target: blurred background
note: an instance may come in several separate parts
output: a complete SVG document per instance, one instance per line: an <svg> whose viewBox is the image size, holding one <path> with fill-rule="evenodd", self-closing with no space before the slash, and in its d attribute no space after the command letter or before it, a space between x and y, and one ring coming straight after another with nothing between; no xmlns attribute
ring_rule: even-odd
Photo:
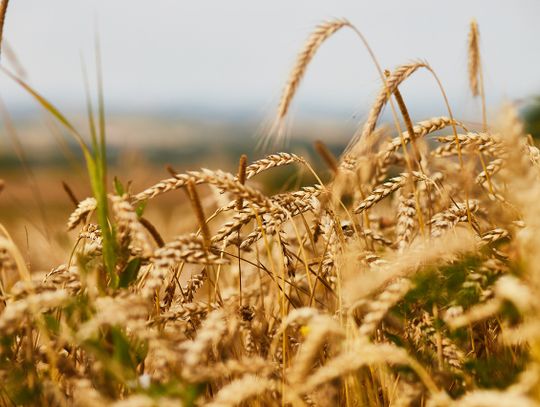
<svg viewBox="0 0 540 407"><path fill-rule="evenodd" d="M168 163L178 170L206 167L234 171L241 152L254 159L264 154L255 148L258 139L267 132L274 116L281 92L299 50L315 26L325 19L347 17L366 37L383 67L392 68L415 59L426 59L439 75L456 116L474 126L481 118L480 101L471 97L467 85L467 37L469 22L476 17L480 27L482 58L488 109L492 118L504 102L517 103L533 134L540 134L540 74L540 56L536 42L540 37L540 3L536 0L513 2L499 0L455 1L446 4L424 0L374 2L311 0L256 2L245 0L212 1L72 0L12 0L7 11L1 65L15 72L60 109L86 135L87 129L83 66L89 73L91 94L96 98L96 36L100 42L111 173L125 182L132 181L134 193L169 175L163 167ZM73 208L62 187L62 180L70 185L80 200L90 194L81 153L62 127L10 78L0 72L0 177L6 183L0 197L0 221L26 250L34 268L45 268L65 260L65 251L73 242L73 236L65 234L65 221ZM337 155L364 119L381 83L363 45L351 31L343 30L326 42L314 58L293 103L288 124L289 144L279 148L313 157L312 141L321 138ZM414 122L446 113L436 82L426 72L419 72L400 87ZM184 198L181 192L163 196L147 216L173 234L179 231ZM272 180L262 180L266 189L277 190L292 174L286 171Z"/></svg>

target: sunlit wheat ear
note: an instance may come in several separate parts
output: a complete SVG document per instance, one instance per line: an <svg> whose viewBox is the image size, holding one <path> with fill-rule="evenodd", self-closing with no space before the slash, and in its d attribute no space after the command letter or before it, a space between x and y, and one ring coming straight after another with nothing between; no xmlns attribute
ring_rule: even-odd
<svg viewBox="0 0 540 407"><path fill-rule="evenodd" d="M128 195L123 196L111 195L110 199L112 203L113 210L117 223L117 237L120 242L125 242L130 243L141 249L143 257L150 257L152 254L152 246L149 240L144 227L139 220L135 210L128 200Z"/></svg>
<svg viewBox="0 0 540 407"><path fill-rule="evenodd" d="M376 127L377 121L384 107L399 85L417 70L421 68L425 68L430 69L429 65L424 62L414 62L414 63L402 65L395 69L386 79L374 103L371 108L367 119L363 127L361 132L357 132L352 139L346 149L347 153L355 149L364 150L358 146L360 142L369 146L373 143L371 137Z"/></svg>
<svg viewBox="0 0 540 407"><path fill-rule="evenodd" d="M84 221L87 215L94 211L97 207L97 203L96 198L90 197L85 199L80 202L77 207L74 211L69 217L67 224L67 229L70 230L74 229L80 222Z"/></svg>
<svg viewBox="0 0 540 407"><path fill-rule="evenodd" d="M419 122L413 126L413 134L409 134L409 131L403 132L400 137L395 137L385 144L377 154L377 162L384 167L391 158L393 154L401 148L403 143L407 144L411 142L411 140L425 137L431 133L445 128L454 125L464 128L466 130L465 125L459 121L453 120L447 117L442 116L440 117L434 117L424 121ZM448 142L456 141L454 137L449 136Z"/></svg>
<svg viewBox="0 0 540 407"><path fill-rule="evenodd" d="M323 186L316 185L313 187L304 187L299 191L281 194L272 197L271 201L274 202L293 216L309 211L313 211L316 198L322 193ZM274 209L270 211L266 208L246 208L245 206L243 210L235 214L231 220L223 224L211 240L215 243L230 237L233 233L238 231L244 226L259 216L266 214L277 214L284 215L283 210ZM272 221L275 224L280 224L288 219L281 217ZM260 236L260 230L257 229L255 233L257 240Z"/></svg>
<svg viewBox="0 0 540 407"><path fill-rule="evenodd" d="M217 264L224 264L228 261L210 251L211 247L207 245L203 237L193 234L178 236L178 237L164 246L159 248L154 251L152 268L150 270L141 292L145 298L151 298L157 290L159 290L170 269L176 264L182 262L202 265Z"/></svg>
<svg viewBox="0 0 540 407"><path fill-rule="evenodd" d="M345 19L338 19L321 23L310 36L302 49L298 55L294 66L289 76L288 80L281 97L278 107L277 116L273 125L263 142L264 145L268 145L271 139L275 134L277 137L276 142L281 142L284 135L284 120L289 110L290 104L305 74L307 67L321 45L330 37L342 28L351 25L349 21Z"/></svg>
<svg viewBox="0 0 540 407"><path fill-rule="evenodd" d="M416 208L414 194L411 193L407 194L400 194L399 199L397 217L396 236L398 251L402 252L412 241L415 224L416 212Z"/></svg>
<svg viewBox="0 0 540 407"><path fill-rule="evenodd" d="M423 62L415 62L415 63L399 66L386 80L386 82L381 89L377 98L371 109L367 120L362 131L362 138L366 140L374 130L379 116L384 106L388 101L390 96L395 92L399 85L417 70L420 68L427 67L427 64Z"/></svg>
<svg viewBox="0 0 540 407"><path fill-rule="evenodd" d="M49 285L53 287L61 287L67 290L70 295L75 295L79 293L82 286L78 268L73 266L69 268L65 265L60 265L49 272L45 276L43 280L43 285Z"/></svg>
<svg viewBox="0 0 540 407"><path fill-rule="evenodd" d="M473 96L479 96L479 83L478 79L480 66L479 37L479 33L477 21L473 19L470 24L470 27L468 39L468 71L469 85L471 92Z"/></svg>
<svg viewBox="0 0 540 407"><path fill-rule="evenodd" d="M305 159L295 154L282 152L278 153L272 154L256 161L246 167L246 179L250 179L258 174L270 169L294 163L304 164L305 166L306 162Z"/></svg>
<svg viewBox="0 0 540 407"><path fill-rule="evenodd" d="M492 177L496 174L502 169L506 162L502 159L498 158L493 160L487 165L485 170L479 173L475 180L475 182L481 185L487 181L488 177Z"/></svg>
<svg viewBox="0 0 540 407"><path fill-rule="evenodd" d="M378 186L363 200L359 204L354 210L354 213L360 213L370 208L377 203L392 193L400 189L411 177L409 173L403 173L396 177L391 178L386 182Z"/></svg>
<svg viewBox="0 0 540 407"><path fill-rule="evenodd" d="M183 296L182 303L188 303L193 302L194 296L197 291L204 283L207 277L207 274L205 268L199 273L191 276L189 280L187 281L186 285L182 290Z"/></svg>

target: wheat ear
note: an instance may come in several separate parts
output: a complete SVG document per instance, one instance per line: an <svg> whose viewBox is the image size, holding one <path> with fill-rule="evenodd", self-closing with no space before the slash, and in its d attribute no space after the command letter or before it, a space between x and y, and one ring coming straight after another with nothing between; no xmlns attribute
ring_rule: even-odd
<svg viewBox="0 0 540 407"><path fill-rule="evenodd" d="M343 27L351 25L346 19L338 19L332 21L324 22L318 25L307 41L297 57L296 62L290 74L278 107L277 119L280 121L285 117L289 109L290 104L296 92L310 62L323 42Z"/></svg>
<svg viewBox="0 0 540 407"><path fill-rule="evenodd" d="M290 73L278 105L277 116L273 125L269 133L271 135L277 132L278 139L282 137L283 133L283 125L284 119L288 113L291 102L305 74L307 68L320 46L330 37L342 28L347 26L352 27L349 21L345 19L337 19L319 24L310 36L302 49L298 55L294 66Z"/></svg>
<svg viewBox="0 0 540 407"><path fill-rule="evenodd" d="M375 101L371 108L367 119L360 133L354 136L347 149L349 152L361 139L364 144L365 142L369 144L370 138L375 129L379 115L391 96L400 84L417 70L422 67L429 68L427 64L423 62L414 62L416 63L402 65L397 68L386 80Z"/></svg>
<svg viewBox="0 0 540 407"><path fill-rule="evenodd" d="M477 22L473 19L470 24L470 27L468 39L468 71L469 85L471 92L473 96L479 96L479 84L478 79L480 64L479 41L479 34Z"/></svg>

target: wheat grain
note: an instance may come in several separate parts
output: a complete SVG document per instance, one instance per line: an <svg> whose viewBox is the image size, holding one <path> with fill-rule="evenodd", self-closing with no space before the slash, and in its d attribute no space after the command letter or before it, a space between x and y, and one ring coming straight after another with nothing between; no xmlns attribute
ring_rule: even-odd
<svg viewBox="0 0 540 407"><path fill-rule="evenodd" d="M180 262L199 264L226 264L227 260L212 252L212 248L206 246L203 238L193 234L182 236L178 237L161 248L156 249L153 256L153 266L149 272L144 288L144 297L152 296L156 290L160 287L171 267Z"/></svg>
<svg viewBox="0 0 540 407"><path fill-rule="evenodd" d="M482 234L481 238L484 245L485 244L492 244L502 239L506 238L510 235L508 231L502 228L496 228Z"/></svg>

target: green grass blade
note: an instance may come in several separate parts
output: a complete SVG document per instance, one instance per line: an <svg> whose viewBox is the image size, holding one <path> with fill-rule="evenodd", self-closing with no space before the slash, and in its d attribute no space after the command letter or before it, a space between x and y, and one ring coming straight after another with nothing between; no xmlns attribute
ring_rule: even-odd
<svg viewBox="0 0 540 407"><path fill-rule="evenodd" d="M85 90L86 103L87 111L87 115L91 139L93 151L95 154L98 150L96 126L95 126L93 109L90 93L90 89L88 77L85 65L81 55L81 65L84 84Z"/></svg>
<svg viewBox="0 0 540 407"><path fill-rule="evenodd" d="M96 175L96 183L99 187L99 192L96 196L98 204L98 218L102 229L103 247L103 256L106 268L109 274L111 281L111 286L116 288L118 284L118 277L116 271L116 257L117 253L114 232L114 226L108 222L107 174L106 134L105 131L105 108L103 90L103 83L99 39L96 34L96 67L97 71L98 103L99 138L97 143L98 147L95 153L98 171Z"/></svg>
<svg viewBox="0 0 540 407"><path fill-rule="evenodd" d="M23 88L46 110L51 114L69 130L71 134L79 144L85 155L86 160L87 159L91 158L91 154L87 146L82 137L68 119L63 115L60 112L56 107L41 95L23 80L19 78L5 67L0 66L0 69Z"/></svg>

